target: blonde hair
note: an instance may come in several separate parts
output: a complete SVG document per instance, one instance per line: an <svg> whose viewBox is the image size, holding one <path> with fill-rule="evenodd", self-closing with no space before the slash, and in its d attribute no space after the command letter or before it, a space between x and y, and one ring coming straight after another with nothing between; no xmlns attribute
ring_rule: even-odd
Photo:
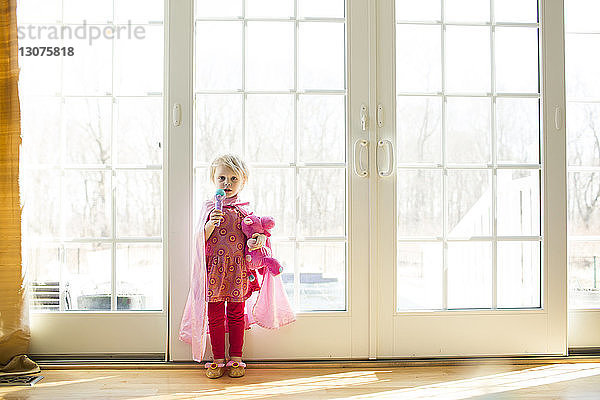
<svg viewBox="0 0 600 400"><path fill-rule="evenodd" d="M245 162L238 155L234 154L224 154L217 157L211 162L209 172L211 181L214 183L214 176L216 168L220 165L223 165L229 168L233 171L242 179L242 183L245 184L249 177L249 170Z"/></svg>

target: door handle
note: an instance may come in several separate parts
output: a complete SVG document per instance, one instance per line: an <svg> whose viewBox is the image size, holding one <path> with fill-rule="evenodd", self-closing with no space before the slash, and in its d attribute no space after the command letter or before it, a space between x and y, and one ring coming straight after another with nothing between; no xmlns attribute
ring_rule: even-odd
<svg viewBox="0 0 600 400"><path fill-rule="evenodd" d="M181 104L177 103L176 102L173 106L172 115L173 127L177 127L181 126L182 112L181 108Z"/></svg>
<svg viewBox="0 0 600 400"><path fill-rule="evenodd" d="M360 116L361 126L361 130L364 132L366 132L368 128L368 113L367 108L364 104L362 105L361 106Z"/></svg>
<svg viewBox="0 0 600 400"><path fill-rule="evenodd" d="M379 170L379 162L377 162L378 175L381 177L387 177L391 175L393 171L394 165L394 154L393 145L391 141L387 140L378 140L378 150L383 147L387 147L388 161L388 168L386 172Z"/></svg>
<svg viewBox="0 0 600 400"><path fill-rule="evenodd" d="M555 107L555 114L554 118L555 126L556 130L560 130L562 126L562 114L561 109L557 104Z"/></svg>
<svg viewBox="0 0 600 400"><path fill-rule="evenodd" d="M363 150L367 149L367 157L368 155L368 141L365 139L360 139L355 142L354 149L354 171L358 176L363 177L368 177L368 164L367 168L363 168L362 162L362 158ZM357 155L358 152L358 157Z"/></svg>

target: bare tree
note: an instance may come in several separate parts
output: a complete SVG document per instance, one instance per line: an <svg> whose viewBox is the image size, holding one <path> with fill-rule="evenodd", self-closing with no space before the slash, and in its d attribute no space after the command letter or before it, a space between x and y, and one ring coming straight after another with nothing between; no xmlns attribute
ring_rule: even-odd
<svg viewBox="0 0 600 400"><path fill-rule="evenodd" d="M576 230L580 233L592 232L594 228L600 221L600 216L597 210L600 198L600 175L596 172L574 172L569 175L570 184L569 209L569 220ZM580 129L572 129L569 144L570 165L582 165L597 164L600 159L600 127L598 123L599 115L596 107L585 103L582 114L572 114L582 117Z"/></svg>

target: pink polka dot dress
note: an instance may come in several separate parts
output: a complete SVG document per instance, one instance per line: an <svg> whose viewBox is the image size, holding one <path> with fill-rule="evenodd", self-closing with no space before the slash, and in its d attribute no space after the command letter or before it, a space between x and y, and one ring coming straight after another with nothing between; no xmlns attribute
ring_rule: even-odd
<svg viewBox="0 0 600 400"><path fill-rule="evenodd" d="M225 205L223 209L224 219L219 226L215 228L213 232L206 242L207 290L207 302L225 301L232 302L242 302L251 296L252 292L260 289L255 271L247 270L244 257L244 247L247 239L241 229L241 224L243 217L242 213L234 207ZM249 278L250 274L255 278L251 282Z"/></svg>

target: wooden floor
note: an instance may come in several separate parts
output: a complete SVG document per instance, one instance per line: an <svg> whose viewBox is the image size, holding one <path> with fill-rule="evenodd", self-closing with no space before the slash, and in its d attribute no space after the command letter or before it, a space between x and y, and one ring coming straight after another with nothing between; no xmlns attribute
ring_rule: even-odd
<svg viewBox="0 0 600 400"><path fill-rule="evenodd" d="M341 368L289 368L281 369L248 367L246 377L234 379L226 376L216 380L208 380L201 368L107 369L42 369L43 380L31 388L0 387L0 399L126 399L130 400L223 399L471 399L600 399L600 359L579 362L518 365L505 361L488 362L477 365L429 366Z"/></svg>

